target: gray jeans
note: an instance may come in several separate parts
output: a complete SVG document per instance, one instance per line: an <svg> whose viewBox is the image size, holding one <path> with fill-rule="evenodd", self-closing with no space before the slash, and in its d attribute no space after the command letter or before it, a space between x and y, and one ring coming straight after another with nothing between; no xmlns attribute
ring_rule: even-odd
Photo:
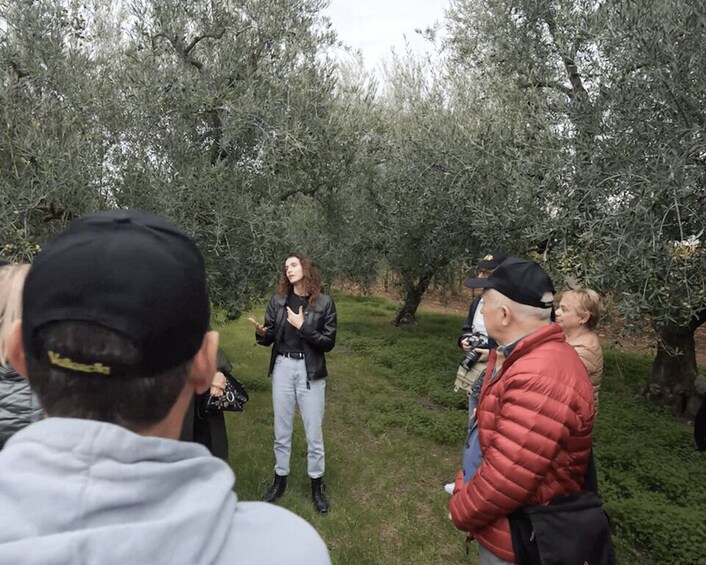
<svg viewBox="0 0 706 565"><path fill-rule="evenodd" d="M291 442L294 416L297 405L301 414L308 446L307 466L309 478L319 478L324 474L325 466L322 424L324 415L326 379L307 382L305 361L277 356L272 374L272 392L274 415L274 426L275 440L274 445L275 463L275 472L279 475L288 475L290 470Z"/></svg>
<svg viewBox="0 0 706 565"><path fill-rule="evenodd" d="M479 557L480 555L479 565L513 565L512 563L503 560L496 556L491 552L480 544L479 545Z"/></svg>

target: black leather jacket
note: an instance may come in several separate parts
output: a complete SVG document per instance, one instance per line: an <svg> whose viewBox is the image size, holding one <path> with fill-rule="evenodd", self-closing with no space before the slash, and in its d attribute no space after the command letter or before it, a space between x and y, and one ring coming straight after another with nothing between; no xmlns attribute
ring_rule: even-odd
<svg viewBox="0 0 706 565"><path fill-rule="evenodd" d="M337 323L337 316L334 301L330 296L321 294L313 306L306 304L304 311L304 322L299 332L304 344L304 351L308 380L317 380L328 376L324 353L332 350L335 344ZM286 297L275 295L270 301L266 309L264 325L268 330L263 337L256 333L256 340L260 345L268 346L274 343L271 356L268 375L271 376L278 350L278 346L283 334L284 326L287 322L286 307Z"/></svg>

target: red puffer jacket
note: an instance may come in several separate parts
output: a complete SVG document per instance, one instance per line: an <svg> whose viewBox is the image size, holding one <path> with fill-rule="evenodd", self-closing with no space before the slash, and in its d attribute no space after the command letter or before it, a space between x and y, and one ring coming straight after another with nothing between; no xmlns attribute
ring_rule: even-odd
<svg viewBox="0 0 706 565"><path fill-rule="evenodd" d="M457 528L471 533L483 546L501 559L512 562L514 557L507 515L525 504L544 504L556 497L581 491L590 450L594 411L592 387L585 368L575 351L566 341L562 330L557 324L551 324L520 340L495 376L487 373L480 399L477 414L483 460L472 480L464 485L461 477L457 478L455 492L450 501L451 516ZM492 351L489 361L489 372L495 364L496 351Z"/></svg>

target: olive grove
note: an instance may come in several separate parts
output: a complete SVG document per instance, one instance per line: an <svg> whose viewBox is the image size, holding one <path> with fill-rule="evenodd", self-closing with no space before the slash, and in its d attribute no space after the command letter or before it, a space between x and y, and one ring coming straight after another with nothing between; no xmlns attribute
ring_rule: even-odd
<svg viewBox="0 0 706 565"><path fill-rule="evenodd" d="M658 349L647 394L680 414L693 415L706 391L696 368L694 332L706 319L706 255L703 242L706 207L706 4L693 0L634 1L556 0L452 0L442 28L425 32L436 48L433 60L400 53L390 58L384 80L377 81L360 67L339 65L330 53L339 40L324 13L327 0L227 0L36 1L0 0L0 246L5 257L29 261L47 238L76 216L110 207L143 207L169 216L195 237L206 258L213 300L233 317L272 288L284 254L298 249L314 256L331 279L373 284L385 271L399 285L401 301L395 324L414 323L420 301L431 284L449 284L456 272L492 248L541 260L560 286L570 276L610 297L629 330L653 331Z"/></svg>

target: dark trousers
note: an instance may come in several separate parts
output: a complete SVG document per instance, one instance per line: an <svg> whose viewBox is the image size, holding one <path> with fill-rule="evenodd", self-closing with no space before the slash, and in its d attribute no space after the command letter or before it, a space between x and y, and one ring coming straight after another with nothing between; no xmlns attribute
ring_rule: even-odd
<svg viewBox="0 0 706 565"><path fill-rule="evenodd" d="M194 400L191 402L183 423L180 440L197 442L207 447L213 455L227 462L229 457L229 449L224 414L220 411L212 412L208 414L202 414L198 407L200 400L200 396L194 396Z"/></svg>

